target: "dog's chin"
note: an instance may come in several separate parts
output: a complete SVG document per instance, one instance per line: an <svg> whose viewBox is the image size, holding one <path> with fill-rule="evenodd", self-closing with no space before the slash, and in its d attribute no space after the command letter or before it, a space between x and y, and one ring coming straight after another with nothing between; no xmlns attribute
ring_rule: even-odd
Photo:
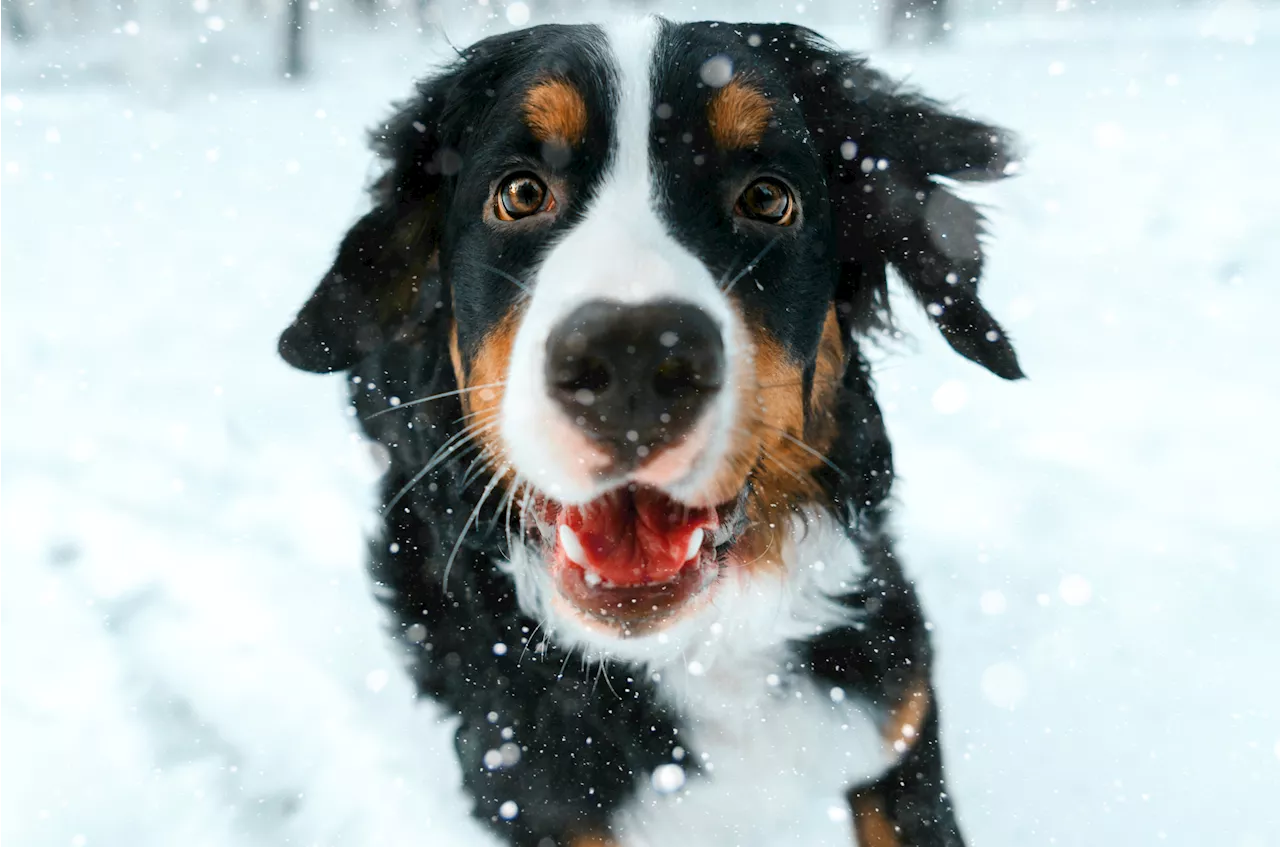
<svg viewBox="0 0 1280 847"><path fill-rule="evenodd" d="M603 640L628 639L657 634L696 614L712 599L743 523L745 495L713 507L693 508L680 503L657 488L631 482L582 505L566 505L541 497L535 510L552 589L551 602L559 618L572 620L579 628Z"/></svg>

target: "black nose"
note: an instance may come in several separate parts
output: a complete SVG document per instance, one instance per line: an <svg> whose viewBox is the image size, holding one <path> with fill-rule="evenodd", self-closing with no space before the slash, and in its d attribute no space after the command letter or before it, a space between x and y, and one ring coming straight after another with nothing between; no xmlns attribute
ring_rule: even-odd
<svg viewBox="0 0 1280 847"><path fill-rule="evenodd" d="M692 428L702 410L721 388L726 360L720 330L708 314L694 305L665 301L633 306L604 300L588 302L574 311L557 326L547 341L546 380L550 394L589 436L611 449L619 465L634 466L656 448L678 439Z"/></svg>

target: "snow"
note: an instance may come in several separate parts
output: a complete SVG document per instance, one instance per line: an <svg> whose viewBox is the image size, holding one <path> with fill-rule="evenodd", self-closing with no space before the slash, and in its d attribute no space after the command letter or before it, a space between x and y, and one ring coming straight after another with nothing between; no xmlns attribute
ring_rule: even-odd
<svg viewBox="0 0 1280 847"><path fill-rule="evenodd" d="M3 129L3 562L3 841L15 845L491 844L466 815L447 722L411 698L361 568L378 460L342 413L340 380L293 373L274 356L274 338L326 267L339 236L361 209L360 186L371 170L362 134L446 47L403 33L353 33L321 42L315 79L287 86L268 79L273 55L232 22L191 53L211 70L162 72L134 57L114 81L101 63L79 70L71 57L111 55L98 41L73 48L50 73L52 45L4 46ZM910 303L900 303L909 340L885 347L876 371L898 458L901 547L934 621L949 778L972 845L1153 843L1263 847L1280 834L1280 674L1276 673L1280 472L1276 330L1280 180L1274 166L1280 114L1264 100L1280 69L1280 11L1232 0L1175 13L1090 13L975 19L945 50L880 52L879 65L1020 132L1029 155L1018 178L975 193L994 218L985 300L1017 343L1029 381L1006 384L953 355ZM866 26L825 26L816 11L799 17L854 47L871 43Z"/></svg>

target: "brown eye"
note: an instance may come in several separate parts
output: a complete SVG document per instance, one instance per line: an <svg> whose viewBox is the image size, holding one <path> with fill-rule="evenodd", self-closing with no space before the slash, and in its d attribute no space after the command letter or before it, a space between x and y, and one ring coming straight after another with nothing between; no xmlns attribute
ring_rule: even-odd
<svg viewBox="0 0 1280 847"><path fill-rule="evenodd" d="M547 211L554 207L554 200L544 183L534 175L525 173L510 176L501 183L495 197L494 211L499 220L512 221L531 216L540 212Z"/></svg>
<svg viewBox="0 0 1280 847"><path fill-rule="evenodd" d="M746 188L740 197L734 211L744 217L779 226L788 226L793 222L795 206L790 190L780 182L770 179L759 179Z"/></svg>

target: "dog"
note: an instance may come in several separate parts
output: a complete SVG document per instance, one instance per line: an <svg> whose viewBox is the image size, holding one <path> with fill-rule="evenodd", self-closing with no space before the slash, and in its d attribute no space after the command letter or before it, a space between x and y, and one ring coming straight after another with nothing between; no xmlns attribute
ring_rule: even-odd
<svg viewBox="0 0 1280 847"><path fill-rule="evenodd" d="M333 265L278 342L284 360L308 372L345 372L362 429L390 455L382 485L383 523L370 548L370 571L417 690L457 719L456 754L475 816L511 846L841 844L953 847L964 842L943 777L928 625L889 535L892 456L864 347L890 320L887 287L891 267L956 352L1008 380L1023 376L1009 337L978 300L983 219L953 183L998 180L1015 169L1010 133L948 111L797 25L643 20L613 26L547 25L483 39L427 80L371 136L385 169L371 186L372 208L343 237Z"/></svg>

